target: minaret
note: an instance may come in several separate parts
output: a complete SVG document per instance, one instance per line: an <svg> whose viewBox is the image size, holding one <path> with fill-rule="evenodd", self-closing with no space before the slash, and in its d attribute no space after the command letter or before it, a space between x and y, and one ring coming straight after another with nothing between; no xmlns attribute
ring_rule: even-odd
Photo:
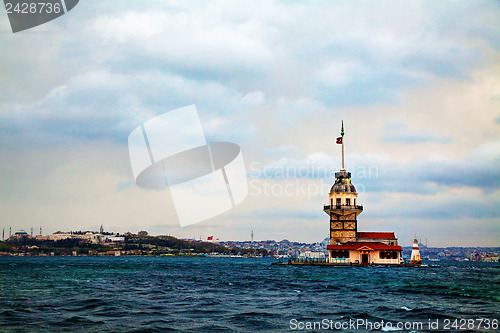
<svg viewBox="0 0 500 333"><path fill-rule="evenodd" d="M415 238L413 242L413 248L412 248L410 264L421 264L421 259L419 251L418 240Z"/></svg>
<svg viewBox="0 0 500 333"><path fill-rule="evenodd" d="M32 239L33 237L33 227L31 227L31 232L30 235Z"/></svg>
<svg viewBox="0 0 500 333"><path fill-rule="evenodd" d="M9 239L11 236L11 227L9 227Z"/></svg>
<svg viewBox="0 0 500 333"><path fill-rule="evenodd" d="M104 229L102 224L101 224L100 228L99 231L100 229L100 234L103 234L104 233Z"/></svg>
<svg viewBox="0 0 500 333"><path fill-rule="evenodd" d="M4 237L5 235L5 228L3 228L2 233L2 243L5 239Z"/></svg>
<svg viewBox="0 0 500 333"><path fill-rule="evenodd" d="M42 228L40 225L39 235L42 236Z"/></svg>
<svg viewBox="0 0 500 333"><path fill-rule="evenodd" d="M351 183L351 173L345 171L344 160L344 129L342 120L341 136L336 139L336 144L342 144L342 168L339 172L335 173L336 180L329 193L329 204L324 206L324 212L330 216L330 244L337 244L356 241L357 237L357 216L363 211L363 207L357 204L357 193L355 187Z"/></svg>

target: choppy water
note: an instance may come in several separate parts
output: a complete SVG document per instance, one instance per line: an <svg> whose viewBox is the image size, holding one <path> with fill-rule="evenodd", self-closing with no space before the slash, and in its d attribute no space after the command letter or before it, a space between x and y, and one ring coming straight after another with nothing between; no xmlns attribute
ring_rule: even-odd
<svg viewBox="0 0 500 333"><path fill-rule="evenodd" d="M500 320L500 265L493 263L440 263L441 268L325 267L270 266L272 259L222 258L189 258L113 257L109 258L75 257L32 258L26 257L1 257L0 262L0 332L169 332L250 332L257 331L280 332L325 319L331 321L328 328L335 328L334 324L357 320L374 323L387 322L424 322L423 328L412 331L427 331L428 320L439 320L442 331L445 320L486 318ZM445 331L477 331L477 321L473 330L450 329ZM369 331L370 327L357 326L358 331Z"/></svg>

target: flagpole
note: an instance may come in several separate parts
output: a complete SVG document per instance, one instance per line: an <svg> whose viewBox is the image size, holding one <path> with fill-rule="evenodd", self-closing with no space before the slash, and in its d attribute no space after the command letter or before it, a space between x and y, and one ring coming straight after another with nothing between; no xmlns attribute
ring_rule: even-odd
<svg viewBox="0 0 500 333"><path fill-rule="evenodd" d="M343 119L342 121L341 133L342 139L342 170L345 170L344 165L344 140L343 138L344 134Z"/></svg>

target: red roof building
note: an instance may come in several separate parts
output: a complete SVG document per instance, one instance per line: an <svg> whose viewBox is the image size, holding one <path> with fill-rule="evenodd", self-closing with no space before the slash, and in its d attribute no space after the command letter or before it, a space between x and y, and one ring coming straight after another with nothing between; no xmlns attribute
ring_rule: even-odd
<svg viewBox="0 0 500 333"><path fill-rule="evenodd" d="M358 239L397 239L394 232L358 232L357 235Z"/></svg>
<svg viewBox="0 0 500 333"><path fill-rule="evenodd" d="M369 242L348 242L350 243L338 244L333 244L327 245L327 250L366 250L370 251L377 250L400 251L402 251L402 247L398 245L389 245L381 243Z"/></svg>

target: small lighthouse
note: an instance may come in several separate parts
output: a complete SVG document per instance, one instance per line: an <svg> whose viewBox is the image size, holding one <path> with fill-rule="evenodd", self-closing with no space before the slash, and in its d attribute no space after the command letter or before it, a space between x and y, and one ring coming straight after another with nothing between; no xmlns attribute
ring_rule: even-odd
<svg viewBox="0 0 500 333"><path fill-rule="evenodd" d="M413 248L412 248L410 264L416 264L418 265L422 263L419 251L418 240L415 238L413 242Z"/></svg>

